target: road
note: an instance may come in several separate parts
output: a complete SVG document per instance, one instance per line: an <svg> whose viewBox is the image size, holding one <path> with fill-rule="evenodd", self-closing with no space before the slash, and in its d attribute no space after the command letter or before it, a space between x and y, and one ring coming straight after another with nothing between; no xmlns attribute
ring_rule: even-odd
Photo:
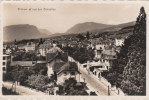
<svg viewBox="0 0 149 100"><path fill-rule="evenodd" d="M16 86L16 92L21 95L46 95L46 93L39 91L34 90L30 88L22 86ZM12 83L7 82L3 82L3 86L7 88L7 89L11 89L12 87Z"/></svg>
<svg viewBox="0 0 149 100"><path fill-rule="evenodd" d="M81 77L84 78L85 78L85 82L89 84L95 91L96 93L97 91L99 95L107 96L108 94L108 87L106 86L101 82L100 83L100 79L99 81L90 71L90 73L89 75L87 70L83 68L79 68L80 74L81 72ZM115 96L117 95L115 92L111 91L110 95Z"/></svg>

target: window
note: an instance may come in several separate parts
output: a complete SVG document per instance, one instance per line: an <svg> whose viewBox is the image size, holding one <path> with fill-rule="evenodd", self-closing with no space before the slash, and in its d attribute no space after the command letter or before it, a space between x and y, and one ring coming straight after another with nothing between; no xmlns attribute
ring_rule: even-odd
<svg viewBox="0 0 149 100"><path fill-rule="evenodd" d="M108 65L107 67L107 71L109 69Z"/></svg>
<svg viewBox="0 0 149 100"><path fill-rule="evenodd" d="M3 67L3 71L6 71L6 69L7 68Z"/></svg>
<svg viewBox="0 0 149 100"><path fill-rule="evenodd" d="M4 60L7 58L3 57L3 61Z"/></svg>
<svg viewBox="0 0 149 100"><path fill-rule="evenodd" d="M64 76L68 75L67 74L67 72L64 72Z"/></svg>
<svg viewBox="0 0 149 100"><path fill-rule="evenodd" d="M83 65L84 68L88 66L87 65Z"/></svg>
<svg viewBox="0 0 149 100"><path fill-rule="evenodd" d="M5 61L4 63L3 61L3 65L6 65Z"/></svg>
<svg viewBox="0 0 149 100"><path fill-rule="evenodd" d="M74 75L75 75L75 72L72 72L69 74Z"/></svg>

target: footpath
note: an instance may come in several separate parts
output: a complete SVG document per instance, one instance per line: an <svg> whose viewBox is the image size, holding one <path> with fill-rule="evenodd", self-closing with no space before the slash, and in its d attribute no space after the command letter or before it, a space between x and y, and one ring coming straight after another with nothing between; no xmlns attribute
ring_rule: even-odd
<svg viewBox="0 0 149 100"><path fill-rule="evenodd" d="M16 84L16 92L21 95L48 95L46 93L39 91L38 91L34 89L32 89L28 87L22 86L17 86ZM8 82L3 82L2 86L3 84L3 88L4 87L8 89L12 89L12 83ZM15 87L15 86L14 85L14 87Z"/></svg>

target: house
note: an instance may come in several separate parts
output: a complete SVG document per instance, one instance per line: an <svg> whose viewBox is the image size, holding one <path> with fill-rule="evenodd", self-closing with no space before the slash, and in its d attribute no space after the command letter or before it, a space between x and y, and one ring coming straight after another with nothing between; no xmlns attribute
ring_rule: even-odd
<svg viewBox="0 0 149 100"><path fill-rule="evenodd" d="M106 50L101 53L103 54L102 57L104 59L109 59L110 60L117 59L116 52L113 50Z"/></svg>
<svg viewBox="0 0 149 100"><path fill-rule="evenodd" d="M68 57L67 53L54 52L52 53L47 53L46 59L47 63L48 73L49 78L53 73L54 75L53 67L55 63L61 63L61 65L67 62L68 62L68 58L66 57Z"/></svg>
<svg viewBox="0 0 149 100"><path fill-rule="evenodd" d="M48 70L47 73L50 78L53 74L54 75L56 76L57 84L64 84L62 83L66 81L65 80L70 78L74 78L79 82L80 79L79 78L80 73L79 73L77 64L74 62L72 62L68 61L68 53L63 52L59 50L57 50L51 49L47 54L46 58L47 60L47 66Z"/></svg>
<svg viewBox="0 0 149 100"><path fill-rule="evenodd" d="M26 47L25 45L24 47L26 52L33 51L35 51L35 45L36 47L35 43L31 42L32 43L27 43Z"/></svg>
<svg viewBox="0 0 149 100"><path fill-rule="evenodd" d="M62 50L56 45L59 43L53 42L53 43L45 41L44 43L39 45L38 51L41 56L46 56L47 53L58 51L62 52Z"/></svg>
<svg viewBox="0 0 149 100"><path fill-rule="evenodd" d="M91 61L88 61L87 64L87 68L92 68L93 70L93 75L94 73L96 77L97 75L98 79L101 75L101 72L108 70L109 70L112 65L113 60L116 59L117 59L116 52L112 49L107 49L109 50L104 49L106 50L102 51L102 54L100 51L99 55L100 53L100 58L99 59L95 59Z"/></svg>
<svg viewBox="0 0 149 100"><path fill-rule="evenodd" d="M46 56L48 50L52 48L52 44L48 43L46 44L40 44L38 49L40 54L40 55L45 56Z"/></svg>
<svg viewBox="0 0 149 100"><path fill-rule="evenodd" d="M21 50L25 50L25 44L18 44L18 49Z"/></svg>
<svg viewBox="0 0 149 100"><path fill-rule="evenodd" d="M87 49L91 49L89 48L93 49L96 47L90 42L87 47Z"/></svg>
<svg viewBox="0 0 149 100"><path fill-rule="evenodd" d="M16 45L12 44L11 46L10 44L10 49L14 51L16 51L18 47L18 45Z"/></svg>
<svg viewBox="0 0 149 100"><path fill-rule="evenodd" d="M47 53L52 53L59 52L63 52L59 47L55 46L54 47L48 50Z"/></svg>
<svg viewBox="0 0 149 100"><path fill-rule="evenodd" d="M118 38L115 39L115 44L116 46L120 46L124 45L124 39Z"/></svg>
<svg viewBox="0 0 149 100"><path fill-rule="evenodd" d="M72 62L76 62L75 61L71 56L68 56L68 61Z"/></svg>
<svg viewBox="0 0 149 100"><path fill-rule="evenodd" d="M7 49L8 45L7 47L7 44L3 44L3 49Z"/></svg>
<svg viewBox="0 0 149 100"><path fill-rule="evenodd" d="M120 53L121 47L119 46L118 45L115 49L116 52Z"/></svg>
<svg viewBox="0 0 149 100"><path fill-rule="evenodd" d="M6 70L8 66L8 62L10 61L10 55L3 54L2 67L3 73L6 73Z"/></svg>
<svg viewBox="0 0 149 100"><path fill-rule="evenodd" d="M95 46L96 50L104 50L105 46L104 44L100 43Z"/></svg>
<svg viewBox="0 0 149 100"><path fill-rule="evenodd" d="M37 63L35 63L32 61L12 61L10 65L11 66L18 66L28 69L31 67L32 67Z"/></svg>
<svg viewBox="0 0 149 100"><path fill-rule="evenodd" d="M95 54L95 59L101 59L102 53L103 50L94 50Z"/></svg>
<svg viewBox="0 0 149 100"><path fill-rule="evenodd" d="M80 72L78 71L78 67L76 63L74 62L68 62L64 64L63 64L58 67L59 66L55 67L57 66L54 66L54 71L56 71L57 77L57 84L63 84L65 81L66 80L70 78L74 78L74 79L78 81L76 82L80 82Z"/></svg>
<svg viewBox="0 0 149 100"><path fill-rule="evenodd" d="M5 54L9 55L10 53L11 55L12 50L9 48L8 47L5 51Z"/></svg>
<svg viewBox="0 0 149 100"><path fill-rule="evenodd" d="M35 51L36 44L32 42L25 44L18 44L17 47L19 50L25 50L27 52L31 51Z"/></svg>
<svg viewBox="0 0 149 100"><path fill-rule="evenodd" d="M92 71L94 75L98 78L102 77L101 76L101 73L105 71L109 70L110 64L108 60L105 60L102 59L98 60L88 61L87 64L86 63L88 70L89 68L91 72Z"/></svg>
<svg viewBox="0 0 149 100"><path fill-rule="evenodd" d="M63 48L64 48L68 46L68 43L67 42L63 42L61 43L62 47Z"/></svg>
<svg viewBox="0 0 149 100"><path fill-rule="evenodd" d="M108 70L110 67L111 65L112 67L113 60L117 59L117 55L115 51L111 50L105 50L104 52L103 50L102 59L101 60L103 64L103 66L106 66Z"/></svg>
<svg viewBox="0 0 149 100"><path fill-rule="evenodd" d="M105 45L101 43L97 44L96 44L94 52L95 52L95 59L101 59L102 53L105 49Z"/></svg>

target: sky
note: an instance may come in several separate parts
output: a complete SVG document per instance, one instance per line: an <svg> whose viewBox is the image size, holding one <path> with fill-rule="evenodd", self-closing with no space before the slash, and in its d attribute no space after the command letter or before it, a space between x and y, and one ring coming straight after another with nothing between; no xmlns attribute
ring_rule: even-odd
<svg viewBox="0 0 149 100"><path fill-rule="evenodd" d="M138 3L111 3L63 3L15 3L4 3L3 6L3 26L13 25L18 24L28 24L37 26L37 27L42 29L46 29L53 33L61 33L65 32L70 28L76 24L80 23L89 22L94 22L106 24L119 24L128 22L133 21L135 21L139 13L140 8L144 4ZM26 9L27 10L22 10L22 9ZM36 10L36 9L40 9L41 10Z"/></svg>

